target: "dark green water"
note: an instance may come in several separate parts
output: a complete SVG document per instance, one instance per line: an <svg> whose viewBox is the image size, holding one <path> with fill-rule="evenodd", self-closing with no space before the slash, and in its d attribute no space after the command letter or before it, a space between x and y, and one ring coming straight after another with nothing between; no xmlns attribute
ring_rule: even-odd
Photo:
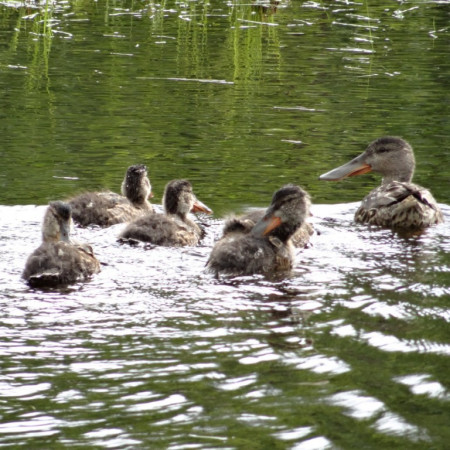
<svg viewBox="0 0 450 450"><path fill-rule="evenodd" d="M448 135L449 131L449 8L441 3L378 2L376 7L367 3L327 2L317 4L305 2L281 3L276 11L264 13L247 3L161 2L97 2L57 3L49 9L47 23L39 10L2 7L0 64L2 161L0 204L41 204L79 190L101 188L117 189L125 169L136 161L148 164L157 197L169 178L190 177L197 189L219 214L247 203L265 204L267 196L285 182L295 181L308 189L317 203L356 201L376 182L375 177L338 184L317 183L318 174L362 151L371 140L386 134L400 135L411 141L418 159L416 181L430 188L440 202L449 203Z"/></svg>
<svg viewBox="0 0 450 450"><path fill-rule="evenodd" d="M450 209L449 135L450 7L445 2L283 2L276 6L225 1L155 2L100 0L43 4L0 2L0 347L0 446L7 448L160 448L313 449L340 448L445 449L450 441L449 387ZM121 228L76 230L76 239L90 242L101 261L107 264L91 282L52 292L30 291L19 278L27 256L39 243L44 204L84 190L118 189L127 166L140 162L148 166L157 204L168 179L189 177L198 196L215 211L202 245L192 249L124 248L115 241ZM215 281L203 269L225 213L268 203L274 190L288 182L299 183L313 195L314 246L299 253L292 277L278 283L251 276L227 283ZM380 179L371 174L337 183L318 182L319 175L357 155L375 138L387 134L403 136L414 146L417 163L415 182L430 188L445 212L446 223L408 240L385 230L370 230L351 221L357 203Z"/></svg>

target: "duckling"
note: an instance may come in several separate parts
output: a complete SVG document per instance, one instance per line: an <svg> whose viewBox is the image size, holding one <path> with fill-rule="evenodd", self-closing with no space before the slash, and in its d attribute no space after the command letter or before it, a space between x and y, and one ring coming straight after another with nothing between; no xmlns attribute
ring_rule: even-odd
<svg viewBox="0 0 450 450"><path fill-rule="evenodd" d="M286 273L292 268L294 259L294 249L291 238L309 216L310 200L308 193L296 185L288 184L276 191L273 196L271 204L263 216L248 232L246 228L250 224L239 221L231 221L231 226L221 239L217 242L213 248L206 265L208 270L217 276L221 274L228 275L248 275L256 273L261 273L267 275ZM246 231L242 233L242 227Z"/></svg>
<svg viewBox="0 0 450 450"><path fill-rule="evenodd" d="M208 214L212 213L211 209L198 200L194 194L191 183L187 180L172 180L166 185L163 198L163 203L165 214L150 213L136 219L130 223L126 227L119 237L119 241L134 240L146 242L161 246L170 246L174 247L185 246L196 246L202 236L202 231L198 225L188 217L188 212L203 212Z"/></svg>
<svg viewBox="0 0 450 450"><path fill-rule="evenodd" d="M398 137L385 136L377 139L370 144L363 153L347 163L320 176L320 180L329 180L336 181L347 177L359 175L372 171L381 174L383 178L380 186L372 190L363 200L355 215L355 221L383 227L415 232L436 224L443 222L443 215L436 201L428 190L411 182L415 167L415 160L413 150L409 143Z"/></svg>
<svg viewBox="0 0 450 450"><path fill-rule="evenodd" d="M249 233L254 226L265 214L265 209L258 208L248 212L243 215L229 218L224 224L223 235L236 232L243 233ZM314 228L312 224L306 221L304 221L292 237L291 241L294 246L298 248L305 248L309 245L310 238L314 233Z"/></svg>
<svg viewBox="0 0 450 450"><path fill-rule="evenodd" d="M80 280L85 280L100 271L100 265L89 245L73 244L70 240L70 230L72 222L70 205L60 201L50 202L44 217L42 229L42 243L28 258L22 276L31 287L47 287L70 284Z"/></svg>
<svg viewBox="0 0 450 450"><path fill-rule="evenodd" d="M152 197L151 186L147 173L147 169L145 165L133 165L128 168L121 186L122 196L112 192L87 192L79 195L73 198L68 201L72 209L72 216L74 221L78 224L83 227L90 225L97 225L101 227L108 227L112 225L129 221L144 214L153 210L148 198Z"/></svg>

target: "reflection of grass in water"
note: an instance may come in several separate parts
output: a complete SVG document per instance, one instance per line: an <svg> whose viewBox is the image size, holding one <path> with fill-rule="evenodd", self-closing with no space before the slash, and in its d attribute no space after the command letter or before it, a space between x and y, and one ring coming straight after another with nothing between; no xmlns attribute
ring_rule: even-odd
<svg viewBox="0 0 450 450"><path fill-rule="evenodd" d="M19 37L20 31L20 25L22 20L22 16L19 15L17 19L16 25L14 28L13 38L12 39L10 45L10 49L12 52L16 52L18 44Z"/></svg>
<svg viewBox="0 0 450 450"><path fill-rule="evenodd" d="M36 15L33 21L32 34L34 36L31 40L30 46L34 44L33 57L30 66L30 76L27 81L27 87L31 90L40 86L42 79L45 79L47 93L50 91L50 80L48 74L49 61L52 39L52 33L51 24L52 12L49 6L49 1L47 0L42 15L40 14ZM36 35L37 39L34 38Z"/></svg>
<svg viewBox="0 0 450 450"><path fill-rule="evenodd" d="M368 25L369 39L371 46L372 54L376 53L375 52L373 37L372 35L371 20L369 8L369 3L370 2L366 1L366 12L368 20Z"/></svg>
<svg viewBox="0 0 450 450"><path fill-rule="evenodd" d="M39 10L39 4L34 4L33 9L29 6L16 7L16 4L12 5L4 4L4 6L12 6L11 10L13 14L17 14L17 20L9 47L11 56L15 59L10 61L13 66L17 65L17 50L20 44L21 35L25 32L27 54L32 55L31 61L23 65L27 67L29 75L26 79L26 86L27 90L34 90L40 87L42 78L45 78L47 85L47 92L49 89L49 79L48 74L49 58L51 47L52 32L51 25L52 13L51 2L47 0L43 6ZM31 21L31 32L29 32L28 25Z"/></svg>
<svg viewBox="0 0 450 450"><path fill-rule="evenodd" d="M279 60L281 58L280 51L280 46L278 40L277 24L274 20L274 14L267 14L265 9L256 8L250 5L235 5L232 9L230 16L231 21L234 25L230 27L230 47L233 51L234 73L234 81L239 81L240 83L256 81L264 79L264 61L266 56L275 57Z"/></svg>
<svg viewBox="0 0 450 450"><path fill-rule="evenodd" d="M435 42L434 42L437 37L437 32L435 19L433 16L433 27L432 32L429 32L429 34L432 38L432 47L434 50L435 44Z"/></svg>
<svg viewBox="0 0 450 450"><path fill-rule="evenodd" d="M216 19L212 13L210 4L193 2L180 13L178 21L177 52L178 76L198 78L223 78L223 73L211 73L210 69L221 69L229 74L229 67L223 66L223 62L233 62L233 80L227 80L241 83L252 82L262 79L264 74L263 65L265 58L280 58L280 47L278 39L278 31L273 17L276 9L267 10L247 4L243 5L237 4L230 5L226 20L229 24L229 32L227 40L214 43L208 40L208 31ZM215 51L211 52L212 47Z"/></svg>
<svg viewBox="0 0 450 450"><path fill-rule="evenodd" d="M369 61L369 66L367 76L367 85L366 100L369 96L369 91L371 79L372 71L373 60L375 53L374 42L372 34L371 19L369 8L369 4L368 0L366 0L366 13L368 21L368 26L369 40L371 47L371 52L368 57Z"/></svg>
<svg viewBox="0 0 450 450"><path fill-rule="evenodd" d="M203 78L209 75L204 73L208 68L207 51L208 38L207 40L209 4L206 2L200 5L193 3L189 3L189 9L182 12L179 17L178 23L177 46L177 68L180 75L188 77Z"/></svg>

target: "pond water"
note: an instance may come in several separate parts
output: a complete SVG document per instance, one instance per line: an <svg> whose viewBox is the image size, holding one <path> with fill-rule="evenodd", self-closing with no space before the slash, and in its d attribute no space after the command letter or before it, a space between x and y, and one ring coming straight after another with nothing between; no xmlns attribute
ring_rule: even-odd
<svg viewBox="0 0 450 450"><path fill-rule="evenodd" d="M0 2L0 132L2 137L0 188L0 446L7 448L277 448L281 449L370 448L445 449L450 441L449 415L450 179L447 143L449 136L449 11L447 2L286 2L100 1L52 2ZM102 263L102 271L89 282L51 291L30 290L19 278L27 257L39 244L41 223L47 201L66 198L82 190L118 189L127 166L147 163L155 195L153 202L159 203L167 180L189 177L199 198L215 211L214 217L200 217L208 233L198 247L181 249L130 247L115 242L122 227L75 229L75 239L89 242ZM273 191L289 181L300 184L312 194L314 234L311 247L298 252L292 276L273 282L258 276L216 281L203 267L227 213L269 204ZM318 182L318 176L361 152L371 140L386 134L403 136L416 148L416 182L431 189L442 208L447 222L408 239L387 230L373 229L352 222L359 200L381 180L371 174L337 183Z"/></svg>

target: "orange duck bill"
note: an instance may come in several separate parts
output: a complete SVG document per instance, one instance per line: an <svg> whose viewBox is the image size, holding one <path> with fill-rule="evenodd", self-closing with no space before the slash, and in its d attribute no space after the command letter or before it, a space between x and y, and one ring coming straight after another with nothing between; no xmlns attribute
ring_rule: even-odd
<svg viewBox="0 0 450 450"><path fill-rule="evenodd" d="M268 216L264 216L253 228L251 233L255 236L265 236L273 230L278 227L282 224L281 218L275 215L270 215Z"/></svg>
<svg viewBox="0 0 450 450"><path fill-rule="evenodd" d="M208 214L212 214L213 212L211 209L202 202L197 199L196 198L193 206L191 210L192 213L197 213L202 212Z"/></svg>
<svg viewBox="0 0 450 450"><path fill-rule="evenodd" d="M365 162L365 154L363 153L351 161L324 174L320 175L319 179L322 180L333 181L337 181L348 177L360 175L370 172L373 168Z"/></svg>

